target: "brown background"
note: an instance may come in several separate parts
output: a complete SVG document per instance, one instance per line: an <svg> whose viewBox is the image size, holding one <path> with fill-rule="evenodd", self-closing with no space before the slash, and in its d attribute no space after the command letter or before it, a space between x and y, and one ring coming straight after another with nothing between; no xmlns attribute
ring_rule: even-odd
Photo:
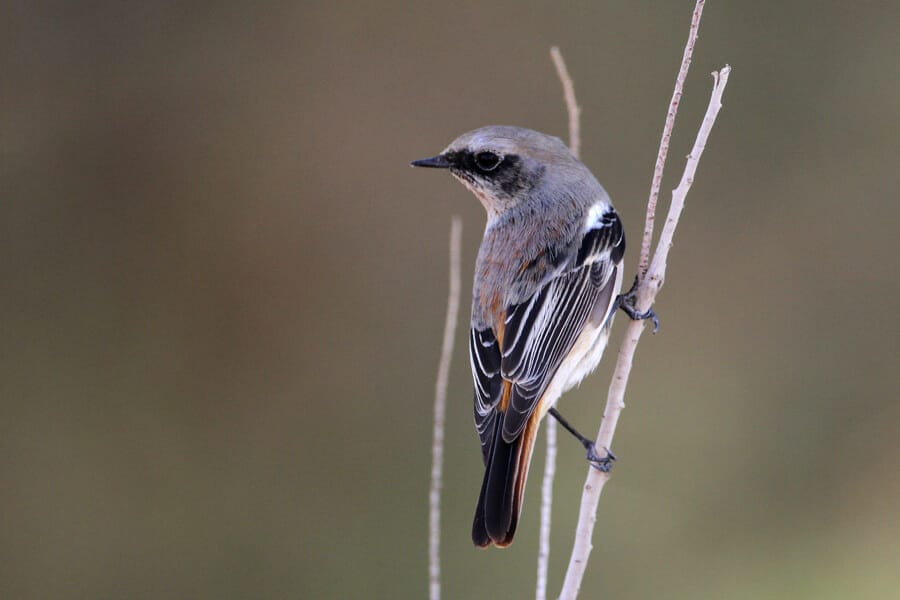
<svg viewBox="0 0 900 600"><path fill-rule="evenodd" d="M518 124L564 136L566 116L547 48L562 46L583 108L583 158L610 191L632 241L626 261L633 271L652 164L693 6L692 2L461 3L5 2L0 28L0 595L6 598L401 598L426 595L426 537L432 394L445 304L449 218L464 217L464 300L484 218L479 204L446 174L410 170L409 160L432 155L463 131L491 123ZM621 458L602 500L584 596L613 598L885 598L900 586L900 431L898 321L898 10L896 2L709 2L662 189L673 188L709 96L709 72L727 62L735 69L672 252L667 286L658 300L662 331L643 339L614 448ZM539 445L519 536L509 551L476 551L469 542L470 520L482 472L471 416L471 385L461 324L451 376L443 521L445 598L524 598L533 594L543 444ZM560 439L550 591L558 591L570 546L585 465L578 444ZM561 405L581 428L595 432L610 373L609 361Z"/></svg>

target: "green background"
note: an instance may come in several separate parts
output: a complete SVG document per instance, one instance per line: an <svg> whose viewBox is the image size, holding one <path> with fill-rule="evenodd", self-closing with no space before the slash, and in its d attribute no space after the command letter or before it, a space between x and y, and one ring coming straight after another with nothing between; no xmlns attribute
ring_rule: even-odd
<svg viewBox="0 0 900 600"><path fill-rule="evenodd" d="M468 302L473 261L485 219L479 203L445 173L410 170L409 161L436 153L463 131L487 124L515 124L566 136L566 113L547 49L562 47L583 109L583 158L614 198L631 242L625 263L633 273L658 140L690 20L693 2L465 3L6 2L0 30L0 597L11 598L422 598L427 592L427 507L433 391L447 291L447 240L451 214L463 217L463 304ZM602 498L583 598L887 598L900 587L900 353L898 349L899 119L897 2L711 2L707 6L675 133L662 198L674 187L710 94L710 72L729 62L734 70L671 253L667 284L657 302L663 329L642 340L614 446L620 459ZM482 472L473 423L463 309L450 381L442 520L445 598L527 598L533 595L543 439L539 441L517 542L505 551L473 549L468 535ZM571 545L585 465L579 444L560 438L549 589L558 593ZM560 406L583 431L596 431L611 371L611 356Z"/></svg>

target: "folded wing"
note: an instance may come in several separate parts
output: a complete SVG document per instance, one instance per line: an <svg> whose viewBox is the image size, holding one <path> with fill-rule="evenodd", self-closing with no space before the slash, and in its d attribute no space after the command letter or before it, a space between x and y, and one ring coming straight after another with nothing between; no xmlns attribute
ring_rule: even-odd
<svg viewBox="0 0 900 600"><path fill-rule="evenodd" d="M475 420L482 446L483 459L487 463L497 421L496 412L502 403L505 413L502 423L502 439L509 443L519 436L546 389L588 321L600 311L601 319L605 320L612 305L616 271L624 253L625 240L621 223L614 210L610 209L597 218L585 233L575 256L557 269L529 299L508 308L505 314L501 348L494 331L490 329L470 331L470 356L475 387Z"/></svg>

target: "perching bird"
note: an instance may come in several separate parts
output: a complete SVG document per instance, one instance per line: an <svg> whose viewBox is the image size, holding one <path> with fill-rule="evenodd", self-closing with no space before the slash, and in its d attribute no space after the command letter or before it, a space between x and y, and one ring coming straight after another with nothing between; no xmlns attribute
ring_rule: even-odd
<svg viewBox="0 0 900 600"><path fill-rule="evenodd" d="M471 535L476 546L508 546L513 540L521 508L528 470L540 422L549 411L586 446L591 464L608 471L613 455L598 456L592 442L576 432L553 408L561 394L573 387L597 366L604 350L616 308L621 305L633 318L649 318L653 313L637 314L632 303L620 301L625 240L622 224L602 186L560 139L527 129L505 126L487 126L459 136L440 155L412 162L412 166L446 168L480 200L487 212L487 224L475 267L469 350L474 382L474 413L485 469Z"/></svg>

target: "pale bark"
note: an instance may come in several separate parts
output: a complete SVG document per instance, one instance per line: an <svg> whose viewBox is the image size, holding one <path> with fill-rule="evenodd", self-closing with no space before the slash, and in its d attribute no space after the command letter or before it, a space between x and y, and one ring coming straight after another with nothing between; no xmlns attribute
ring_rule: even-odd
<svg viewBox="0 0 900 600"><path fill-rule="evenodd" d="M429 596L431 600L440 600L440 516L443 464L444 430L448 379L459 307L460 283L460 254L462 223L460 217L454 216L451 223L449 260L450 266L447 305L441 354L435 386L431 480L429 500Z"/></svg>
<svg viewBox="0 0 900 600"><path fill-rule="evenodd" d="M546 419L545 423L546 455L541 495L542 499L536 589L536 600L546 600L549 562L553 488L553 482L555 477L557 426L555 419ZM568 118L569 140L569 147L573 155L578 159L580 152L580 108L577 103L573 83L560 50L556 47L551 47L550 53L559 79L562 85Z"/></svg>
<svg viewBox="0 0 900 600"><path fill-rule="evenodd" d="M714 83L708 107L691 152L688 157L680 183L673 192L668 214L651 261L649 254L656 202L671 131L670 120L673 124L680 99L692 49L696 40L703 0L697 0L686 49L667 117L649 200L644 239L648 243L642 250L641 262L648 264L647 270L638 283L636 307L639 311L647 310L652 304L664 281L668 252L671 247L676 227L708 137L722 104L721 99L731 71L728 65L713 74ZM611 474L590 468L584 485L574 543L561 595L559 600L574 600L578 594L592 546L592 537L600 495ZM636 348L644 327L644 321L630 321L618 357L596 443L597 447L610 448L621 411L624 407L624 396Z"/></svg>

